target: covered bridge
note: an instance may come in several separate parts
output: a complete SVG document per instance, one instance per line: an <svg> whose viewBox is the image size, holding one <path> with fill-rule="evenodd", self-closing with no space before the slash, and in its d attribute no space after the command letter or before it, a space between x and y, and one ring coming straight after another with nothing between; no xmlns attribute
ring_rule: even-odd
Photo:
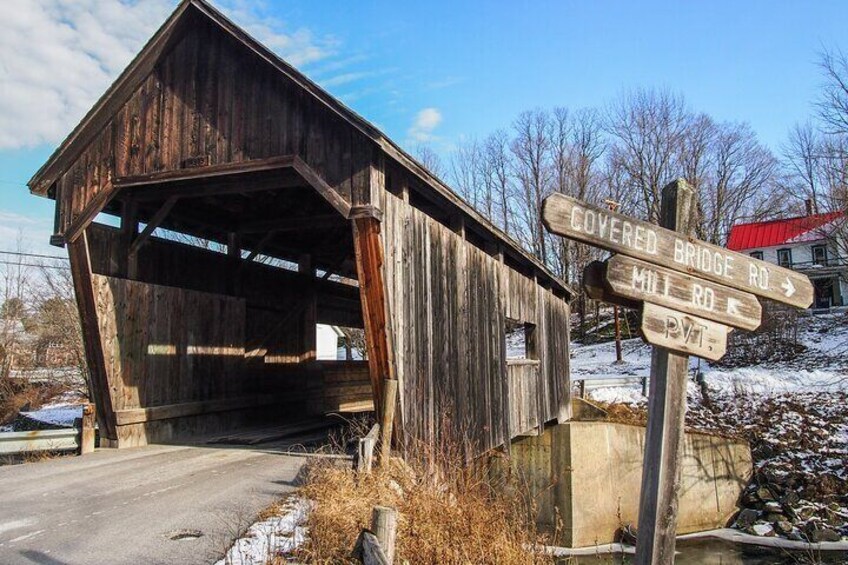
<svg viewBox="0 0 848 565"><path fill-rule="evenodd" d="M102 438L119 447L332 411L370 410L386 377L399 380L398 437L431 441L446 430L467 434L477 454L570 414L569 359L569 288L384 135L201 0L185 0L29 183L32 193L56 200L54 244L68 247ZM317 322L365 329L368 361L317 361L315 343ZM507 331L523 351L508 360Z"/></svg>

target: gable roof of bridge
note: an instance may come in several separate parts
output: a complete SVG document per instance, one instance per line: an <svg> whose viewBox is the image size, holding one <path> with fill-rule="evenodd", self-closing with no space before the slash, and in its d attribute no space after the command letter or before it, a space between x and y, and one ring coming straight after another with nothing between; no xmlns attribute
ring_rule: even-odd
<svg viewBox="0 0 848 565"><path fill-rule="evenodd" d="M132 93L153 70L158 61L179 35L180 27L192 10L199 12L257 56L320 101L330 110L379 146L385 154L415 175L451 205L502 243L514 256L555 287L571 296L575 296L575 291L547 269L540 261L525 250L508 235L477 211L436 176L373 125L259 42L204 0L183 0L133 60L44 164L27 183L32 193L45 196L54 182L68 169L100 131L105 124L130 97Z"/></svg>

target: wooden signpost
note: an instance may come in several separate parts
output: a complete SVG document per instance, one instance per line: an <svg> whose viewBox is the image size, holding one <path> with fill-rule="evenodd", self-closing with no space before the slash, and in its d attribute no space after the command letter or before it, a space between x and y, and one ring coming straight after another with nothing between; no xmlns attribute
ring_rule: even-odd
<svg viewBox="0 0 848 565"><path fill-rule="evenodd" d="M760 324L762 308L754 295L700 279L623 255L617 255L607 260L606 280L613 294L634 300L645 301L712 320L730 326L750 330L756 329Z"/></svg>
<svg viewBox="0 0 848 565"><path fill-rule="evenodd" d="M756 295L806 309L813 301L813 288L807 276L692 238L695 194L685 181L678 180L665 187L662 192L661 227L558 194L549 197L543 202L542 217L547 229L556 234L618 253L606 262L589 264L584 274L584 283L589 296L618 304L641 308L643 338L654 346L652 356L646 442L640 498L636 563L641 565L673 563L679 485L679 461L684 434L683 427L686 405L686 382L690 354L716 361L726 353L727 334L734 328L757 329L761 320L761 308Z"/></svg>
<svg viewBox="0 0 848 565"><path fill-rule="evenodd" d="M729 328L721 324L646 302L643 307L641 328L646 341L654 345L715 361L720 359L726 353L726 341Z"/></svg>
<svg viewBox="0 0 848 565"><path fill-rule="evenodd" d="M813 302L813 287L805 275L735 252L693 238L625 215L591 205L561 194L553 194L543 202L543 222L548 230L562 236L678 271L797 307L806 308Z"/></svg>

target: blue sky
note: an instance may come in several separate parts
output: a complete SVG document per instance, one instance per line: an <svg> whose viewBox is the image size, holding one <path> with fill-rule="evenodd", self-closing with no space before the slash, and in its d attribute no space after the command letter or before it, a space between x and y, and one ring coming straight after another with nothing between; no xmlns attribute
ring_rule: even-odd
<svg viewBox="0 0 848 565"><path fill-rule="evenodd" d="M664 87L684 96L692 108L721 120L747 121L771 148L777 151L789 127L808 117L821 80L816 67L817 53L824 47L848 49L848 2L528 2L266 1L220 0L216 5L409 150L423 140L444 156L463 137L483 136L510 123L520 111L534 108L600 106L633 87ZM43 251L52 221L52 203L29 195L23 185L174 7L173 0L29 0L0 24L0 183L0 250L12 248L14 235L20 231L28 249Z"/></svg>

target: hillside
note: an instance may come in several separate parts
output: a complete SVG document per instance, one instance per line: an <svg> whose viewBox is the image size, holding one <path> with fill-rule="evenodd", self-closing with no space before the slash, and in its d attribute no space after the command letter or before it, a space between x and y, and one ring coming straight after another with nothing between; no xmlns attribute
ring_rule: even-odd
<svg viewBox="0 0 848 565"><path fill-rule="evenodd" d="M736 527L758 535L781 535L791 539L830 540L848 536L848 343L848 316L845 312L799 318L797 353L787 358L747 364L734 357L732 368L691 360L692 377L688 389L687 426L692 429L741 437L750 442L755 462L755 477L741 500L745 509L738 516ZM641 393L641 383L636 379L620 385L621 376L641 377L649 375L651 348L638 339L624 342L624 363L616 365L614 343L574 347L572 377L575 382L587 378L589 398L611 406L613 414L631 421L644 421L647 400ZM618 386L604 386L604 380L617 381Z"/></svg>

